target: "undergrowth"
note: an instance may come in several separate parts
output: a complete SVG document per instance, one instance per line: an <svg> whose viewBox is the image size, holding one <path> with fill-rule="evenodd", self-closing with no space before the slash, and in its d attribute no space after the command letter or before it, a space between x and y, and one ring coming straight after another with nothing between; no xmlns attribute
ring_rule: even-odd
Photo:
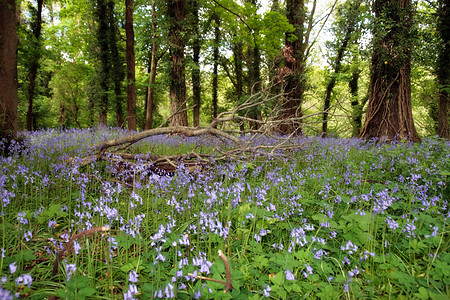
<svg viewBox="0 0 450 300"><path fill-rule="evenodd" d="M2 196L0 223L0 299L16 296L38 299L57 297L67 299L147 299L157 298L200 299L331 299L391 298L449 299L450 267L448 216L450 154L448 142L434 138L426 139L420 144L397 143L381 144L353 139L302 138L297 141L304 146L281 157L266 157L244 162L217 163L207 169L193 173L181 166L174 175L156 175L144 166L139 167L96 161L82 167L78 163L100 142L127 133L112 129L103 131L89 130L24 132L25 142L15 148L12 155L0 158L0 192ZM194 149L197 139L174 137L149 137L133 151L149 151L153 154L173 154ZM110 231L86 236L74 241L74 247L66 252L54 276L52 271L57 256L76 233L106 225ZM197 278L198 275L225 281L225 265L218 255L218 249L225 253L230 264L233 290L223 294L224 284Z"/></svg>

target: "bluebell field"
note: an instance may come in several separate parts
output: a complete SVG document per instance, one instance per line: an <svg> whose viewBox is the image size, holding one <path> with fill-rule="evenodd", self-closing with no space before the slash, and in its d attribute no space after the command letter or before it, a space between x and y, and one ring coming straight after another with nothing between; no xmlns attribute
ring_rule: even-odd
<svg viewBox="0 0 450 300"><path fill-rule="evenodd" d="M166 298L187 299L357 299L365 298L450 299L449 208L450 144L436 138L426 138L420 145L403 142L382 143L352 139L304 137L292 141L300 147L271 156L255 157L247 162L239 159L216 162L212 156L209 167L191 171L181 164L174 174L155 174L144 161L134 166L111 157L110 161L96 160L81 166L81 158L94 154L95 146L108 139L130 134L119 129L47 130L22 133L23 142L14 144L8 156L0 156L0 192L2 196L0 222L0 300L27 297L31 299L142 299ZM178 153L202 143L202 151L214 144L213 139L157 136L141 141L132 151L160 154ZM51 273L58 255L76 233L105 225L109 230L77 239L61 259L56 276ZM218 255L220 249L230 262L232 290L224 293L224 284L205 279L210 278L225 281L225 265Z"/></svg>

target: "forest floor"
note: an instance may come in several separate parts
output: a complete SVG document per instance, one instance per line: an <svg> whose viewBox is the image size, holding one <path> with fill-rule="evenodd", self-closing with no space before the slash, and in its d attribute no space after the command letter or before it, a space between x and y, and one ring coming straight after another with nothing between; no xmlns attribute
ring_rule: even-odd
<svg viewBox="0 0 450 300"><path fill-rule="evenodd" d="M117 129L89 130L45 130L23 134L24 142L16 145L8 157L0 156L0 192L2 196L0 222L0 299L13 299L14 295L34 299L142 299L165 298L188 299L360 299L365 298L450 299L450 255L449 251L450 143L434 138L427 138L420 144L366 142L358 139L320 138L298 138L299 147L273 157L256 157L249 161L234 160L215 162L212 156L209 166L191 170L181 165L171 174L155 173L148 164L130 164L119 160L93 160L84 165L81 159L92 154L93 146L127 133ZM199 147L206 151L209 146L200 137L154 136L141 141L131 151L160 155L186 153Z"/></svg>

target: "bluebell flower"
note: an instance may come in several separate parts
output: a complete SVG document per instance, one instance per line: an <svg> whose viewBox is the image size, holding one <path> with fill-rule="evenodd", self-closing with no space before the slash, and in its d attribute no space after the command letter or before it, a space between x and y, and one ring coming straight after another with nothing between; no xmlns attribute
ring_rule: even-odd
<svg viewBox="0 0 450 300"><path fill-rule="evenodd" d="M344 251L348 251L348 254L351 255L355 253L358 249L359 248L355 245L349 240L345 246L341 246L341 250Z"/></svg>
<svg viewBox="0 0 450 300"><path fill-rule="evenodd" d="M306 271L303 271L303 274L306 279L308 276L313 274L313 269L308 263L306 266Z"/></svg>
<svg viewBox="0 0 450 300"><path fill-rule="evenodd" d="M293 273L288 269L286 271L285 269L286 279L287 280L291 280L289 281L295 280L295 277Z"/></svg>
<svg viewBox="0 0 450 300"><path fill-rule="evenodd" d="M1 286L0 287L0 299L5 300L13 300L14 298L12 294L7 290L3 290Z"/></svg>
<svg viewBox="0 0 450 300"><path fill-rule="evenodd" d="M15 283L17 285L27 285L29 289L30 288L33 281L33 280L30 274L23 274L16 278Z"/></svg>
<svg viewBox="0 0 450 300"><path fill-rule="evenodd" d="M67 264L67 262L65 267L66 271L66 275L67 281L69 281L71 277L75 272L77 268L75 264Z"/></svg>
<svg viewBox="0 0 450 300"><path fill-rule="evenodd" d="M12 262L14 263L9 264L10 274L11 274L15 273L17 269L16 262Z"/></svg>
<svg viewBox="0 0 450 300"><path fill-rule="evenodd" d="M133 283L137 283L138 281L139 274L136 274L138 273L134 270L131 270L129 273L129 281Z"/></svg>
<svg viewBox="0 0 450 300"><path fill-rule="evenodd" d="M24 233L24 238L26 241L30 241L32 237L32 235L31 231L28 230L28 231Z"/></svg>
<svg viewBox="0 0 450 300"><path fill-rule="evenodd" d="M271 290L271 288L268 284L267 286L264 290L263 288L263 295L266 297L270 297L270 293L269 293Z"/></svg>
<svg viewBox="0 0 450 300"><path fill-rule="evenodd" d="M123 294L124 298L124 300L135 300L134 296L139 293L136 285L134 284L130 284L132 285L129 285L127 292Z"/></svg>

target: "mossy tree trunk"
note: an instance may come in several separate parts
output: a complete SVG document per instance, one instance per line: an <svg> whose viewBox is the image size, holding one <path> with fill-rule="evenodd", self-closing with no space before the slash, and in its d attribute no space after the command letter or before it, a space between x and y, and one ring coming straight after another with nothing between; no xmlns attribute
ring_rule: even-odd
<svg viewBox="0 0 450 300"><path fill-rule="evenodd" d="M411 91L410 77L411 67L412 30L413 20L413 6L411 0L378 0L374 1L375 22L373 40L373 51L372 56L368 106L364 125L360 137L367 139L374 138L379 138L384 140L407 139L417 142L420 140L415 128L412 114Z"/></svg>
<svg viewBox="0 0 450 300"><path fill-rule="evenodd" d="M437 74L439 87L439 97L438 120L438 135L443 138L450 139L448 111L448 106L450 94L450 0L440 0L438 14L439 19L438 24L438 30L441 38L442 46L440 49Z"/></svg>
<svg viewBox="0 0 450 300"><path fill-rule="evenodd" d="M185 43L184 37L185 33L184 26L186 14L186 0L167 0L169 31L169 39L170 69L170 110L172 117L170 120L170 126L188 126L188 123L186 107L186 93L185 70L185 57L184 53Z"/></svg>
<svg viewBox="0 0 450 300"><path fill-rule="evenodd" d="M126 16L125 24L126 36L126 51L127 73L127 116L128 130L132 130L136 131L137 128L136 123L136 98L135 75L135 62L134 39L133 17L134 9L134 0L126 0L125 4Z"/></svg>

